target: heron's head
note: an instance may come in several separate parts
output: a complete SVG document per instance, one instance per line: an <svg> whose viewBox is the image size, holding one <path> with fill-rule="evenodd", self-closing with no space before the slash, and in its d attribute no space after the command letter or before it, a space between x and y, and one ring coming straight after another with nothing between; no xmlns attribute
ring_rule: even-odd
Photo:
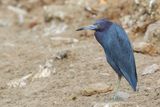
<svg viewBox="0 0 160 107"><path fill-rule="evenodd" d="M99 31L103 31L109 28L109 26L113 23L105 19L99 19L101 20L97 20L94 24L88 26L82 27L76 30L76 31L85 30L90 30Z"/></svg>

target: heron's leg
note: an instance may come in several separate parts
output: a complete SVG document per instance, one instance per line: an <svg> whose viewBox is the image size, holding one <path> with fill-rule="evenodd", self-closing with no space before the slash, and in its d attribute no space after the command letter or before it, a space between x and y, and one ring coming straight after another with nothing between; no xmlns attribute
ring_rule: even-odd
<svg viewBox="0 0 160 107"><path fill-rule="evenodd" d="M113 100L116 100L118 98L117 93L120 85L121 77L122 76L118 76L118 78L115 89L114 90Z"/></svg>

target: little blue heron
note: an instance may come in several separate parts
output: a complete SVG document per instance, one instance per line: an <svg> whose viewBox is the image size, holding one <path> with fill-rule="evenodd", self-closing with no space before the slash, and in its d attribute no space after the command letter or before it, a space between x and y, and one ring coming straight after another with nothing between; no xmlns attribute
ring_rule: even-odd
<svg viewBox="0 0 160 107"><path fill-rule="evenodd" d="M98 20L92 25L87 26L77 29L77 31L84 30L94 30L95 32L95 36L96 40L100 43L103 48L106 55L106 58L111 67L114 69L118 76L118 79L115 91L115 95L113 97L114 100L116 98L116 94L118 90L122 76L127 80L133 89L135 91L136 91L137 81L137 76L136 69L135 60L132 47L127 35L125 31L121 26L106 19L101 19L99 20Z"/></svg>

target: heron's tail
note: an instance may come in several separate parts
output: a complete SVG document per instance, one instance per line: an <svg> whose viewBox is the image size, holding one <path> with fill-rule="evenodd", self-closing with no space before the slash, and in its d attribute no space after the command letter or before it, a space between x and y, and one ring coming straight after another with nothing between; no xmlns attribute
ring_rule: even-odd
<svg viewBox="0 0 160 107"><path fill-rule="evenodd" d="M131 76L128 82L129 82L129 83L134 91L137 91L137 78L135 76Z"/></svg>

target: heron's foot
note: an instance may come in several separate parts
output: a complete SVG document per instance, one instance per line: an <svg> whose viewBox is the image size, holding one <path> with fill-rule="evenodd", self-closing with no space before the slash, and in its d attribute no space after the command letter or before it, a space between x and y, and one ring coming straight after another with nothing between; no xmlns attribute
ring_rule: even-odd
<svg viewBox="0 0 160 107"><path fill-rule="evenodd" d="M115 101L121 101L122 100L120 96L116 93L112 96L112 100Z"/></svg>
<svg viewBox="0 0 160 107"><path fill-rule="evenodd" d="M119 98L117 94L114 94L112 97L113 102L114 101L117 101Z"/></svg>

